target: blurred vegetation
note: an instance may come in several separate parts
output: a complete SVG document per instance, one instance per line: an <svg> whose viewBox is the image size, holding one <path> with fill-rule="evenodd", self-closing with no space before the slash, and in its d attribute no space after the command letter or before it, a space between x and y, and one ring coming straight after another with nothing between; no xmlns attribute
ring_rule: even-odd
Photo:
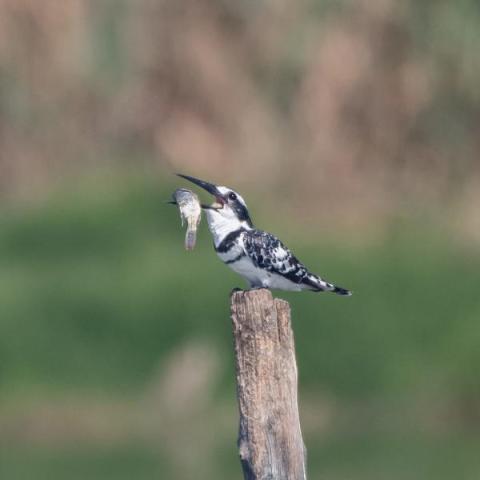
<svg viewBox="0 0 480 480"><path fill-rule="evenodd" d="M44 478L78 478L64 473L93 455L93 464L73 469L92 478L131 478L134 469L139 478L148 478L164 468L175 468L161 446L165 428L182 428L195 437L212 422L219 438L230 442L227 452L217 438L213 455L224 455L231 460L214 463L218 478L241 478L235 455L235 421L232 353L227 299L231 288L244 284L217 260L204 224L195 252L185 253L177 210L164 203L174 185L138 178L107 177L56 194L39 207L4 210L1 216L0 247L0 300L3 308L0 326L0 385L4 407L4 431L13 431L14 444L53 443L54 450L31 450L32 467L46 472ZM280 214L268 220L309 265L356 292L350 300L327 295L281 293L292 303L305 425L313 473L331 469L343 478L366 478L377 469L392 473L392 478L426 478L414 469L417 462L446 477L429 448L446 448L445 431L465 430L457 449L469 448L468 432L479 420L477 371L480 300L477 291L480 253L454 241L436 227L397 219L382 240L341 246L331 239L298 237L291 227L287 229ZM103 434L80 427L98 407L88 406L96 397L108 412L120 403L125 433L118 435L118 413L102 415ZM415 446L389 460L405 435L426 450L418 460ZM160 416L152 440L146 427L132 426L137 421L149 425L148 415ZM23 478L12 456L4 464L9 478ZM66 451L58 458L57 436L66 436ZM105 436L98 452L84 441ZM52 407L36 409L35 403L57 398ZM407 464L414 462L405 475L392 469L401 467L402 457ZM70 442L85 444L85 451L68 451ZM34 426L39 420L44 427L28 427L24 407ZM182 452L183 433L173 443ZM176 408L185 401L188 414ZM202 365L208 378L202 383ZM154 412L166 401L163 411Z"/></svg>
<svg viewBox="0 0 480 480"><path fill-rule="evenodd" d="M105 166L133 165L137 168L165 167L220 179L235 178L238 187L270 194L277 199L302 201L303 212L315 212L320 203L326 223L375 223L399 209L440 208L464 213L463 224L467 230L476 217L469 206L478 200L479 148L478 137L480 62L476 46L479 40L480 6L475 0L422 2L385 0L340 1L313 0L285 3L259 3L216 0L64 1L1 0L0 5L0 187L5 194L29 196L68 175Z"/></svg>
<svg viewBox="0 0 480 480"><path fill-rule="evenodd" d="M228 294L243 281L218 261L203 223L195 252L184 252L178 212L163 202L180 183L170 172L180 171L239 189L246 197L257 225L278 234L312 269L356 292L353 297L281 293L292 305L300 378L302 424L308 446L310 479L478 479L480 472L477 450L480 421L479 343L480 199L479 127L480 107L480 4L473 0L397 1L393 0L266 2L237 2L230 0L43 0L0 0L0 397L0 479L242 478L235 448L236 417Z"/></svg>
<svg viewBox="0 0 480 480"><path fill-rule="evenodd" d="M40 207L2 212L0 239L0 297L4 313L0 334L2 362L0 383L10 388L24 384L68 384L74 387L96 387L123 391L145 385L163 355L190 336L204 336L229 352L228 295L233 286L246 287L243 281L216 259L206 225L202 225L198 248L191 254L182 249L182 232L177 211L164 201L170 197L169 189L148 180L112 181L101 188L58 194ZM476 294L480 255L450 241L446 232L397 220L380 244L339 245L330 239L299 237L289 229L281 233L306 264L354 290L356 295L347 301L328 295L281 293L293 304L303 384L307 388L318 384L344 398L382 394L392 390L397 393L431 383L431 359L438 361L448 356L435 381L445 385L463 373L465 386L475 383L476 372L463 368L474 360L476 341L468 341L480 309L480 297ZM269 218L272 230L281 230L282 217ZM460 363L454 372L455 361Z"/></svg>

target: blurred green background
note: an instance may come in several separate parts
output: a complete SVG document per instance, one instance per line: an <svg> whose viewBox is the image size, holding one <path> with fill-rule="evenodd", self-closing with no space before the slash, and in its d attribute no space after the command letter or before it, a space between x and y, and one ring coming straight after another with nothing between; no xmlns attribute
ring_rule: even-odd
<svg viewBox="0 0 480 480"><path fill-rule="evenodd" d="M391 0L268 2L217 0L43 0L0 0L0 478L10 480L131 479L174 478L179 480L242 478L236 447L237 421L228 295L244 282L216 258L204 220L195 251L185 253L178 212L164 202L183 181L172 174L179 171L235 188L245 196L256 225L279 235L311 269L354 291L353 297L275 292L291 302L300 376L300 404L310 478L330 480L480 478L480 293L480 142L480 5L474 0L405 2Z"/></svg>

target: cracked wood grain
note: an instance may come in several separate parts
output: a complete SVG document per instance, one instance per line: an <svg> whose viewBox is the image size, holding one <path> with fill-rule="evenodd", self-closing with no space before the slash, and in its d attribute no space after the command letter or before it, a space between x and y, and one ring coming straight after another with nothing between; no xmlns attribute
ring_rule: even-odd
<svg viewBox="0 0 480 480"><path fill-rule="evenodd" d="M293 334L290 318L290 308L288 302L280 299L273 299L271 291L264 289L245 291L233 291L231 298L231 313L235 351L237 391L240 419L238 445L245 480L306 480L305 460L306 454L301 432L297 396L297 372Z"/></svg>

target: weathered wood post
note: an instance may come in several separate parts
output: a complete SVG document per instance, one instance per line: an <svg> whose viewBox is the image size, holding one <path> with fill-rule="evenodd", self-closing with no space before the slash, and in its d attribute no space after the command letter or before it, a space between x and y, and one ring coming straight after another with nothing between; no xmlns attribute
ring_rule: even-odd
<svg viewBox="0 0 480 480"><path fill-rule="evenodd" d="M306 480L305 458L306 454L300 427L297 398L297 372L293 334L290 321L290 308L288 302L280 299L273 299L272 294L266 289L245 291L233 291L231 297L231 313L235 352L237 390L240 418L238 445L245 480Z"/></svg>

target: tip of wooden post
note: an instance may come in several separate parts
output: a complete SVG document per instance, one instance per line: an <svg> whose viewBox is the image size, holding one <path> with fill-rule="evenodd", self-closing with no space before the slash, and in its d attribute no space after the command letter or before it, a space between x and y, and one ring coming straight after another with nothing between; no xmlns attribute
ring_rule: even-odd
<svg viewBox="0 0 480 480"><path fill-rule="evenodd" d="M234 302L243 299L250 300L259 299L272 300L273 298L272 294L270 290L266 288L254 289L247 290L243 290L236 288L231 291L230 299Z"/></svg>
<svg viewBox="0 0 480 480"><path fill-rule="evenodd" d="M288 301L283 299L277 298L275 298L275 304L280 308L290 308L290 305Z"/></svg>
<svg viewBox="0 0 480 480"><path fill-rule="evenodd" d="M238 445L245 479L306 479L305 470L305 450L302 438L298 412L297 389L297 372L293 332L291 325L289 304L284 300L274 299L271 291L267 289L259 289L243 291L235 289L231 294L231 316L233 331L238 401L240 416L240 423Z"/></svg>

